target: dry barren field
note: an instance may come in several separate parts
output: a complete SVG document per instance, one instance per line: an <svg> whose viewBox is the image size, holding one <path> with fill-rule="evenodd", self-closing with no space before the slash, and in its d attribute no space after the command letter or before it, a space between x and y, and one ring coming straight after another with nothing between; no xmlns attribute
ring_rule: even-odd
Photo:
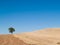
<svg viewBox="0 0 60 45"><path fill-rule="evenodd" d="M60 45L60 28L47 28L49 29L44 29L31 32L22 33L18 34L8 35L10 34L4 35L0 35L0 45Z"/></svg>
<svg viewBox="0 0 60 45"><path fill-rule="evenodd" d="M12 35L0 35L0 45L28 45L21 40L17 38Z"/></svg>
<svg viewBox="0 0 60 45"><path fill-rule="evenodd" d="M45 29L36 31L24 33L18 34L13 35L18 38L23 40L25 43L35 45L60 45L60 28L47 28L49 29Z"/></svg>

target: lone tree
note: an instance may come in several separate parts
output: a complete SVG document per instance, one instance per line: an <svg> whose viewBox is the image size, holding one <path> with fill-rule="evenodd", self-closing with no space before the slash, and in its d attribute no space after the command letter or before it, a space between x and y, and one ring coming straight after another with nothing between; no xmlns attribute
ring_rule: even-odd
<svg viewBox="0 0 60 45"><path fill-rule="evenodd" d="M11 27L8 29L11 34L13 34L14 31L15 33L15 29L12 27Z"/></svg>

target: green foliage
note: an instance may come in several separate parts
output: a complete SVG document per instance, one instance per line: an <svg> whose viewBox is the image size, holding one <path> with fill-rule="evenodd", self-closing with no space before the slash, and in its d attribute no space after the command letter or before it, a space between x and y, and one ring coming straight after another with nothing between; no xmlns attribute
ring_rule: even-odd
<svg viewBox="0 0 60 45"><path fill-rule="evenodd" d="M15 29L11 27L8 29L11 34L13 34L14 31L15 33Z"/></svg>

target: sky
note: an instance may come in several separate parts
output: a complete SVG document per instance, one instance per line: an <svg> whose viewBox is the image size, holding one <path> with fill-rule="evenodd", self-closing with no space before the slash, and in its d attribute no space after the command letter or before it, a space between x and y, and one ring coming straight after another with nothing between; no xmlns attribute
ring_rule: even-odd
<svg viewBox="0 0 60 45"><path fill-rule="evenodd" d="M29 32L42 29L47 28L60 28L60 0L0 0L0 34L8 34L9 33L8 30L9 27L12 27L16 29L16 30L15 34L16 33Z"/></svg>

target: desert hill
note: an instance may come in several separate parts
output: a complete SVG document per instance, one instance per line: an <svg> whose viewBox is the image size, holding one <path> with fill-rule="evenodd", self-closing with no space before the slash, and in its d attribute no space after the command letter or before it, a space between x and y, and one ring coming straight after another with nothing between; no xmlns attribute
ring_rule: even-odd
<svg viewBox="0 0 60 45"><path fill-rule="evenodd" d="M0 45L28 45L21 40L17 38L12 35L0 35Z"/></svg>
<svg viewBox="0 0 60 45"><path fill-rule="evenodd" d="M60 28L47 28L49 29L44 29L36 31L24 33L18 34L13 35L18 38L23 40L25 43L35 45L60 45Z"/></svg>
<svg viewBox="0 0 60 45"><path fill-rule="evenodd" d="M47 28L49 29L44 29L31 32L22 33L18 34L12 34L14 35L9 34L5 35L0 35L0 45L60 45L60 28Z"/></svg>

